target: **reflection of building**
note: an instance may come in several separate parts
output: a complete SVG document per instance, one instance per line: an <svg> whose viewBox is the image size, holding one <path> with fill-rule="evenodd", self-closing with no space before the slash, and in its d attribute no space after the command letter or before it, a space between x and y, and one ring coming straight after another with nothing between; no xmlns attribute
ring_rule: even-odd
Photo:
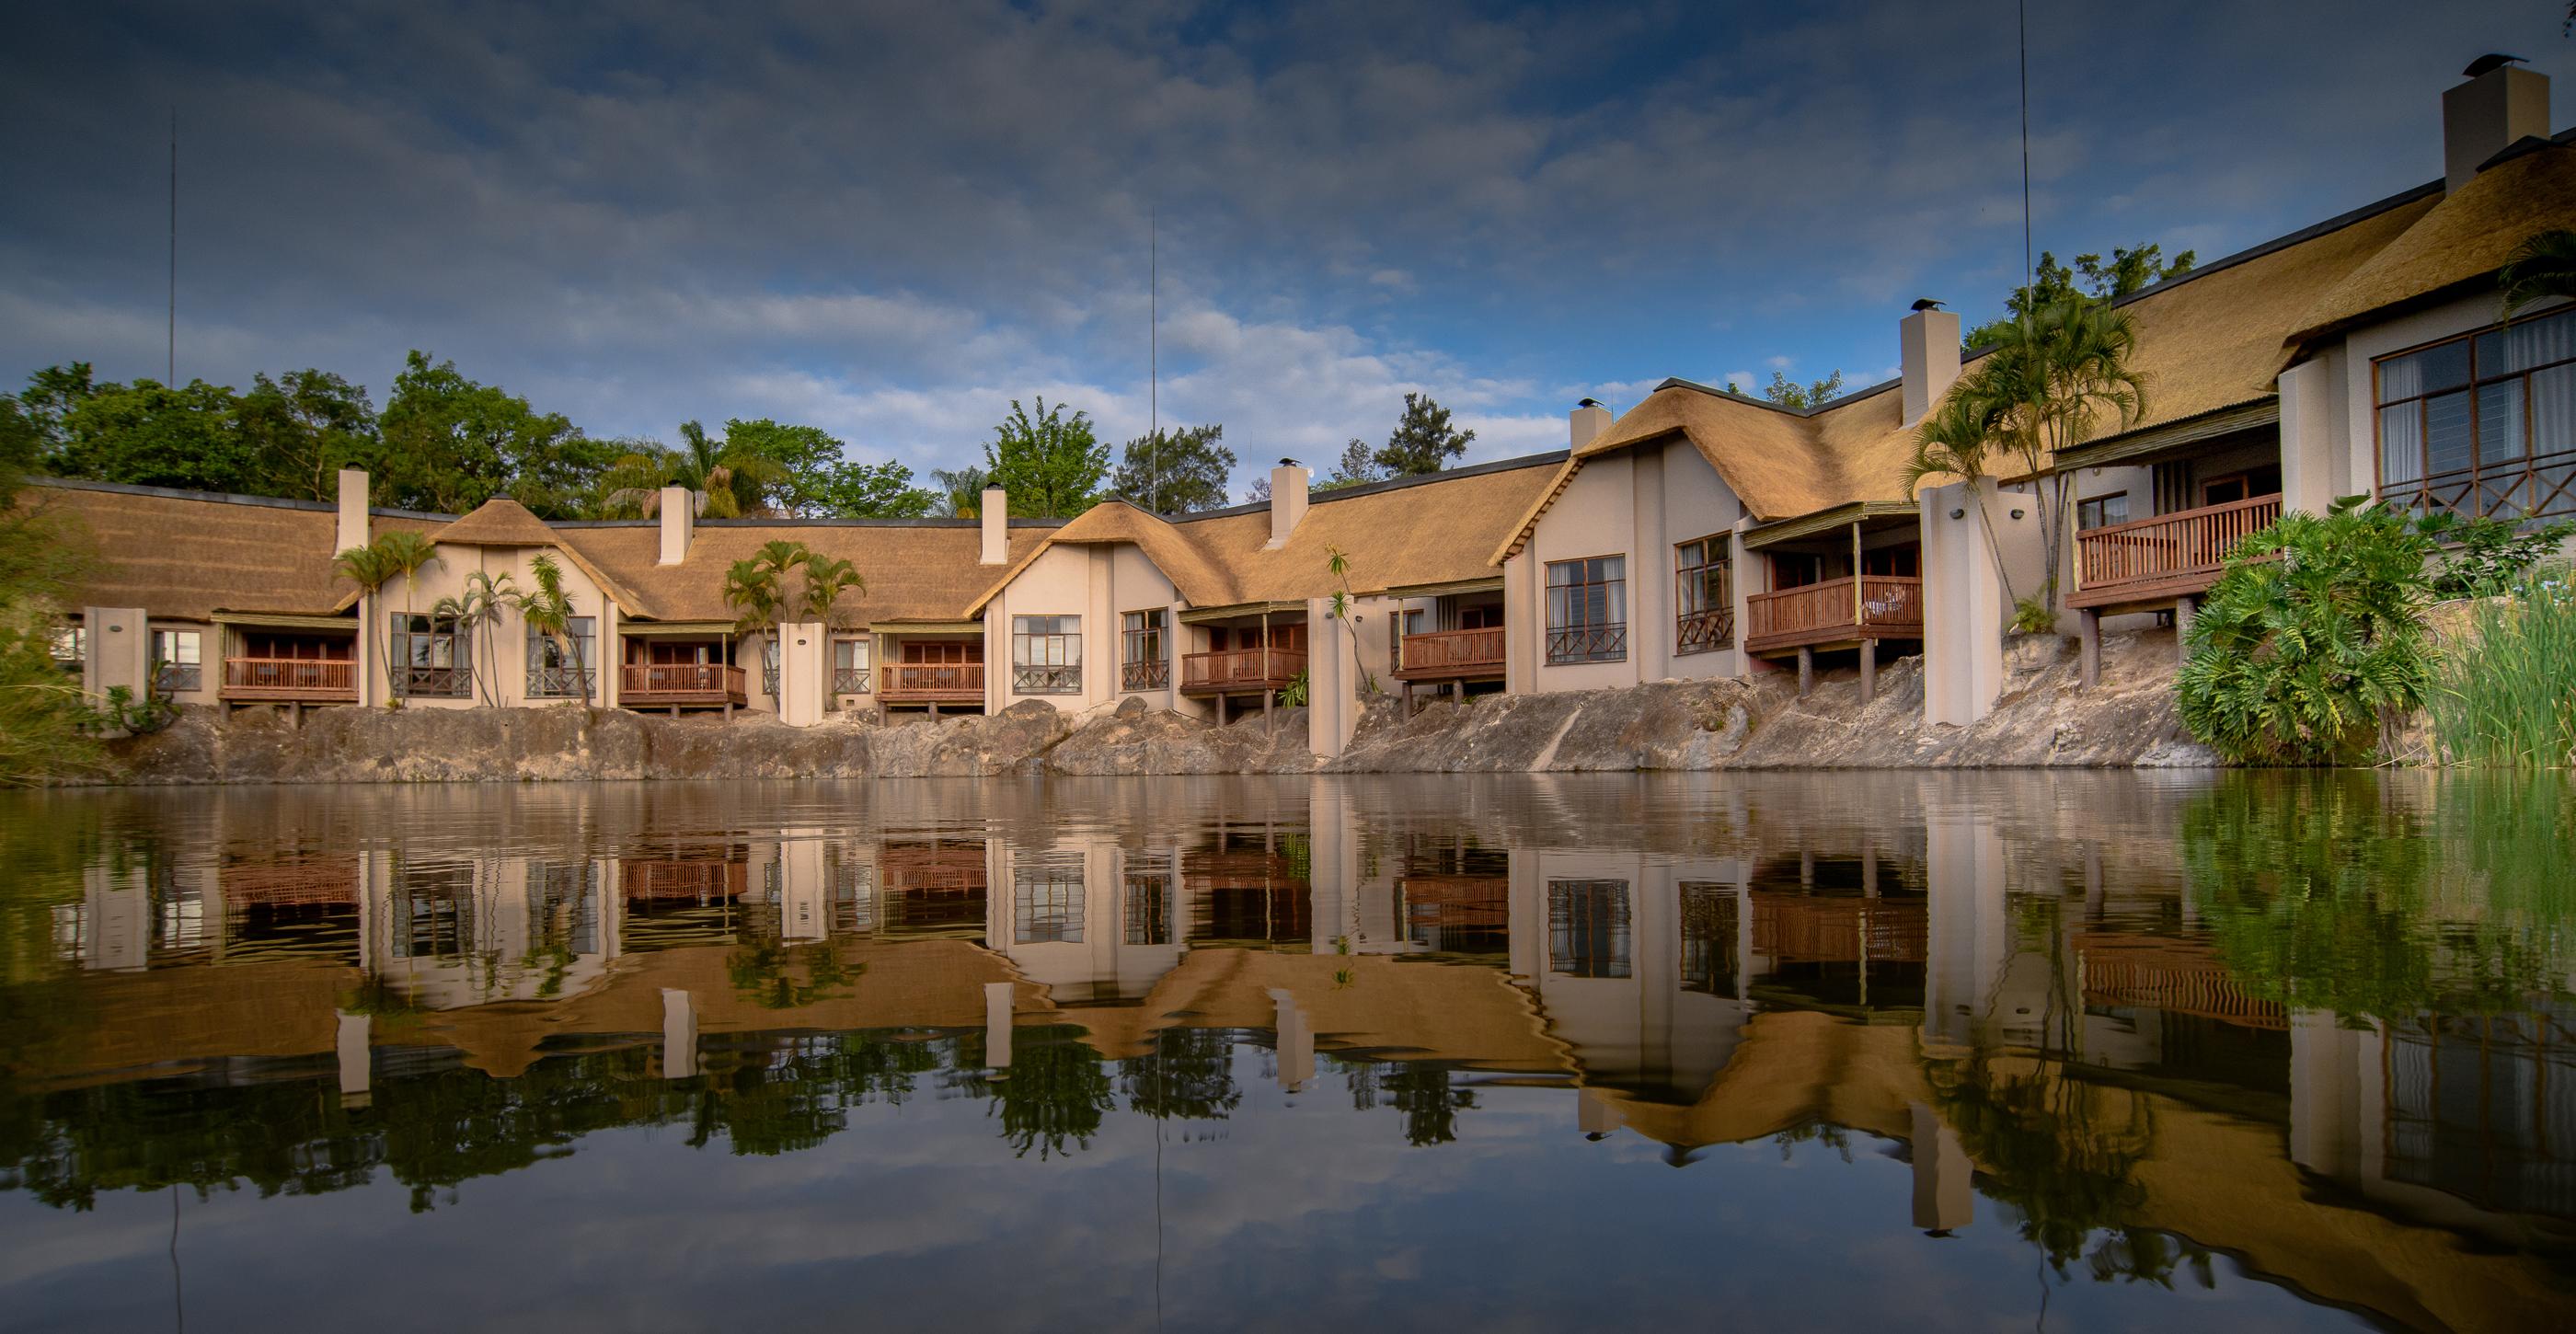
<svg viewBox="0 0 2576 1334"><path fill-rule="evenodd" d="M359 967L419 1007L436 1010L507 1000L539 1000L577 994L599 983L621 951L622 867L615 859L575 857L558 860L526 857L416 861L398 853L368 853L361 862Z"/></svg>

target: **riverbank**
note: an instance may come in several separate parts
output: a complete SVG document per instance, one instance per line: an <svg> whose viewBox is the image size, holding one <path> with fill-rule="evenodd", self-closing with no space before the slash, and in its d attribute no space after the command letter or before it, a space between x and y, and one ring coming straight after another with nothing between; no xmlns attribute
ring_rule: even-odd
<svg viewBox="0 0 2576 1334"><path fill-rule="evenodd" d="M2107 637L2101 685L2081 691L2072 646L2059 638L2030 638L2012 646L2008 689L1992 715L1967 728L1924 725L1920 659L1900 659L1880 673L1878 695L1864 705L1853 673L1823 673L1804 699L1785 672L1744 680L1672 681L1610 691L1488 697L1399 719L1391 702L1372 708L1345 755L1321 761L1306 749L1306 712L1295 708L1221 727L1138 704L1076 717L1033 702L997 714L882 724L866 713L839 714L812 728L791 728L766 715L670 717L566 706L503 709L317 710L297 724L278 712L190 710L163 732L110 743L111 771L93 781L137 785L995 776L1453 772L1463 773L1816 768L2193 767L2218 761L2183 734L2173 706L2170 630Z"/></svg>

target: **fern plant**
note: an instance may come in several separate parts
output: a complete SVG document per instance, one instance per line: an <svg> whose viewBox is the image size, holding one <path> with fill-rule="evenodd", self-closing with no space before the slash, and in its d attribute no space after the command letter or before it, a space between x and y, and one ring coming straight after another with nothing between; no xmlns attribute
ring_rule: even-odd
<svg viewBox="0 0 2576 1334"><path fill-rule="evenodd" d="M2181 720L2203 742L2236 763L2348 763L2364 760L2397 718L2422 706L2432 683L2435 653L2421 614L2430 599L2435 542L2401 511L2355 496L2336 501L2324 516L2294 513L2238 544L2193 623L2177 685Z"/></svg>

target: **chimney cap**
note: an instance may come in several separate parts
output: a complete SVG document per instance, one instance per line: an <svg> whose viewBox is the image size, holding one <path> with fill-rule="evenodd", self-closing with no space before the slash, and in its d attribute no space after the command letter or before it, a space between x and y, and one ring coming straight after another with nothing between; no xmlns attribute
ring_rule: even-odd
<svg viewBox="0 0 2576 1334"><path fill-rule="evenodd" d="M1941 300L1927 297L1915 299L1910 309L1917 312L1941 309L1944 304Z"/></svg>
<svg viewBox="0 0 2576 1334"><path fill-rule="evenodd" d="M1300 466L1299 461L1293 458L1282 457L1279 461L1279 465L1285 467L1295 467Z"/></svg>
<svg viewBox="0 0 2576 1334"><path fill-rule="evenodd" d="M2526 58L2502 53L2488 53L2471 62L2462 72L2464 77L2476 78L2512 64L2527 63Z"/></svg>
<svg viewBox="0 0 2576 1334"><path fill-rule="evenodd" d="M1578 403L1578 407L1598 407L1602 406L1598 400L1592 397L1587 396L1580 399Z"/></svg>

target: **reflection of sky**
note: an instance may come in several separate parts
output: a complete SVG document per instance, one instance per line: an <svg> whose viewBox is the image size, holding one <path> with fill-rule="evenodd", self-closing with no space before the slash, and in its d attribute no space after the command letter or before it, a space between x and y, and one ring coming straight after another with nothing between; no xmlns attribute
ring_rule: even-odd
<svg viewBox="0 0 2576 1334"><path fill-rule="evenodd" d="M565 1158L466 1184L419 1216L395 1182L316 1198L182 1193L179 1245L190 1328L341 1327L373 1330L909 1327L1061 1330L1146 1328L1156 1316L1154 1123L1116 1112L1086 1150L1048 1160L1014 1158L980 1099L928 1098L851 1108L849 1129L816 1148L771 1159L686 1148L681 1126L593 1134ZM1624 1133L1594 1144L1576 1132L1570 1091L1482 1086L1454 1144L1408 1149L1392 1109L1354 1112L1334 1072L1294 1096L1264 1078L1265 1053L1238 1050L1239 1108L1230 1120L1163 1125L1161 1315L1172 1328L1275 1328L1472 1323L1480 1329L1552 1329L1648 1322L1800 1329L1900 1320L1921 1329L2024 1327L2039 1312L2040 1261L1988 1200L1958 1236L1935 1241L1910 1227L1911 1174L1894 1145L1854 1135L1849 1163L1823 1143L1721 1145L1675 1171L1658 1146ZM19 1193L0 1197L0 1296L14 1328L158 1328L171 1318L170 1195L103 1194L94 1213L48 1210ZM2216 1292L2094 1282L2049 1283L2049 1320L2061 1329L2172 1328L2183 1315L2207 1330L2332 1326L2350 1318L2239 1276L2221 1260Z"/></svg>

